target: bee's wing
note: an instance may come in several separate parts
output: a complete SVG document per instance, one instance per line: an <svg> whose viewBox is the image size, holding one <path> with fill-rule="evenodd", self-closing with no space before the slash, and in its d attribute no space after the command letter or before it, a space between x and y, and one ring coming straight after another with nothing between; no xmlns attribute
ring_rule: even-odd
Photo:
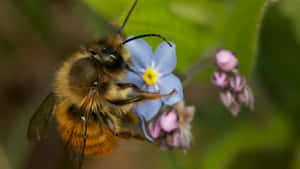
<svg viewBox="0 0 300 169"><path fill-rule="evenodd" d="M86 113L85 116L85 121L84 119L82 127L83 129L83 136L85 136L81 139L83 139L82 145L80 147L79 165L79 168L83 168L82 167L84 160L85 150L86 146L87 132L88 127L89 113Z"/></svg>
<svg viewBox="0 0 300 169"><path fill-rule="evenodd" d="M84 163L83 165L84 159L85 157L83 156L82 158L81 153L75 152L70 149L66 149L65 151L67 151L68 155L68 159L69 157L67 164L70 167L68 168L77 169L81 169L85 168L83 167Z"/></svg>
<svg viewBox="0 0 300 169"><path fill-rule="evenodd" d="M68 164L72 167L71 168L77 169L81 169L82 168L85 157L85 152L88 126L89 117L89 113L82 113L78 112L78 114L81 114L85 115L81 118L85 120L80 121L82 122L79 133L82 134L82 140L77 141L77 144L81 144L76 146L79 146L79 152L76 152L72 150L74 145L71 144L72 140L76 140L78 138L74 138L72 137L77 137L75 133L75 127L72 127L71 131L69 134L68 138L65 143L65 150L68 154L70 159L70 163Z"/></svg>
<svg viewBox="0 0 300 169"><path fill-rule="evenodd" d="M34 114L31 119L30 122L27 133L27 136L30 141L39 141L47 136L50 122L53 117L53 112L55 104L55 97L53 93L50 93L43 101Z"/></svg>
<svg viewBox="0 0 300 169"><path fill-rule="evenodd" d="M82 168L85 157L84 155L86 143L86 137L83 136L81 139L83 140L81 141L79 141L80 145L78 145L80 150L80 152L77 152L73 151L71 146L74 146L70 144L72 143L71 142L74 138L72 137L75 137L73 131L74 133L73 128L70 134L68 139L65 144L65 150L67 153L69 157L69 163L67 164L71 166L69 167L76 169L80 169ZM84 121L81 130L83 134L86 134L87 130L87 126L86 128L85 123Z"/></svg>

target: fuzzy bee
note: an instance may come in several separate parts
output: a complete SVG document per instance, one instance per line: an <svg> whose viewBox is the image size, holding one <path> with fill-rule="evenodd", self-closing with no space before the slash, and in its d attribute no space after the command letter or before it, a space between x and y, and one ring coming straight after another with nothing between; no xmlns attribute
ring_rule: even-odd
<svg viewBox="0 0 300 169"><path fill-rule="evenodd" d="M47 130L49 126L49 122L51 118L56 119L57 127L62 139L71 150L79 155L79 167L81 167L84 156L99 156L111 152L117 143L119 138L133 138L141 140L146 140L144 136L128 128L124 128L122 124L124 118L129 117L130 111L133 105L139 102L158 99L162 97L171 95L174 91L168 94L152 93L144 91L132 83L121 82L128 71L134 72L129 66L131 57L125 46L126 43L136 39L151 36L155 36L161 38L171 45L165 38L157 34L146 34L126 39L123 34L122 31L138 0L136 0L119 30L114 36L103 37L96 41L89 43L84 48L68 58L56 72L52 91L45 99L38 108L31 119L28 130L28 138L33 141L38 141L47 135ZM134 91L134 95L131 95L132 91Z"/></svg>

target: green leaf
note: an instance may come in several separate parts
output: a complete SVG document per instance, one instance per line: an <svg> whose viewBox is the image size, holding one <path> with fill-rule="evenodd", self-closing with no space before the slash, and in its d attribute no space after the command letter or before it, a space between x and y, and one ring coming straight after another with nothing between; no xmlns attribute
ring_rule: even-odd
<svg viewBox="0 0 300 169"><path fill-rule="evenodd" d="M281 9L283 14L288 16L292 19L292 23L293 27L292 28L296 34L299 41L300 39L300 17L299 13L300 7L300 1L298 0L288 0L284 1L281 1L277 3L281 5L278 5L280 9Z"/></svg>
<svg viewBox="0 0 300 169"><path fill-rule="evenodd" d="M281 4L285 1L281 1L276 5L270 6L264 19L262 33L260 40L260 47L257 68L257 73L265 88L268 92L268 94L274 101L277 107L285 110L292 119L294 124L297 129L300 129L300 125L298 121L300 117L299 113L300 85L300 79L298 78L300 73L297 63L299 63L300 42L296 35L300 33L299 29L295 32L297 25L296 17L291 18L286 15L285 10L281 10Z"/></svg>

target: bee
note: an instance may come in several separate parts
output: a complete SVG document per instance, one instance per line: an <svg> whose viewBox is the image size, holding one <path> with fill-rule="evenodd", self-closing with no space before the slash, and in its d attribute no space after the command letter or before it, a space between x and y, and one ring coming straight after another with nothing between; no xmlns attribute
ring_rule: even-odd
<svg viewBox="0 0 300 169"><path fill-rule="evenodd" d="M133 138L145 141L147 140L144 135L127 128L122 127L123 119L130 117L131 108L134 104L148 100L152 100L171 95L174 91L168 94L152 93L144 91L132 83L121 82L128 71L137 73L129 67L131 57L125 46L125 44L133 40L150 36L159 37L171 45L163 36L156 34L146 34L133 37L126 39L122 32L131 14L137 3L137 0L135 1L122 25L116 35L103 37L96 41L89 43L79 51L68 58L58 70L55 75L52 91L43 101L34 114L30 121L27 135L30 140L35 141L39 141L47 136L47 131L49 127L51 119L56 119L57 128L66 146L79 155L80 167L85 156L100 156L111 152L116 145L119 138Z"/></svg>

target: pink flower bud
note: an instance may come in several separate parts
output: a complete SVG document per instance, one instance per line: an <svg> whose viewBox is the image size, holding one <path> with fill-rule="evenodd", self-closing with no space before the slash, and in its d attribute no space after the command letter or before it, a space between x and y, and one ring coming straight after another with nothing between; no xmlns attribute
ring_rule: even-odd
<svg viewBox="0 0 300 169"><path fill-rule="evenodd" d="M240 75L235 75L229 79L230 86L233 91L237 92L241 92L245 87L245 82L244 78Z"/></svg>
<svg viewBox="0 0 300 169"><path fill-rule="evenodd" d="M251 89L249 87L245 87L243 91L238 95L238 98L239 102L243 103L249 107L250 109L254 109L254 99Z"/></svg>
<svg viewBox="0 0 300 169"><path fill-rule="evenodd" d="M160 118L160 125L163 130L167 132L170 132L177 128L178 128L178 118L176 113L174 112L167 112L169 113L164 113Z"/></svg>
<svg viewBox="0 0 300 169"><path fill-rule="evenodd" d="M233 116L237 116L240 111L240 104L236 102L232 102L234 103L229 107L229 109Z"/></svg>
<svg viewBox="0 0 300 169"><path fill-rule="evenodd" d="M174 147L178 147L180 143L180 134L177 132L173 133L172 135L168 135L167 138L167 142L169 145Z"/></svg>
<svg viewBox="0 0 300 169"><path fill-rule="evenodd" d="M183 101L179 101L181 102L176 103L174 107L177 111L179 116L180 122L178 123L182 123L184 125L188 125L192 120L194 116L195 111L195 107L193 106L185 106L184 102Z"/></svg>
<svg viewBox="0 0 300 169"><path fill-rule="evenodd" d="M220 50L216 55L216 65L222 70L226 72L229 72L236 68L238 65L238 61L236 57L231 51L227 50Z"/></svg>
<svg viewBox="0 0 300 169"><path fill-rule="evenodd" d="M192 120L194 116L195 112L195 107L193 106L188 106L185 108L185 112L182 112L183 116L183 122L184 122L189 124Z"/></svg>
<svg viewBox="0 0 300 169"><path fill-rule="evenodd" d="M186 152L188 149L191 143L192 137L191 129L191 125L188 126L190 127L184 127L186 128L180 127L179 129L180 139L179 137L180 143L180 147L182 150L182 151Z"/></svg>
<svg viewBox="0 0 300 169"><path fill-rule="evenodd" d="M237 102L233 93L229 91L225 91L220 93L220 97L222 102L229 110L234 116L238 116L237 115L240 110L240 106L238 102Z"/></svg>
<svg viewBox="0 0 300 169"><path fill-rule="evenodd" d="M213 80L213 84L217 87L222 88L226 88L228 85L228 77L226 73L224 72L214 72L212 80Z"/></svg>
<svg viewBox="0 0 300 169"><path fill-rule="evenodd" d="M220 92L220 98L225 107L229 108L235 101L234 95L229 91L223 91L225 92Z"/></svg>
<svg viewBox="0 0 300 169"><path fill-rule="evenodd" d="M160 128L159 123L154 124L156 123L152 122L150 122L148 126L148 128L150 135L154 138L158 138L160 134Z"/></svg>

